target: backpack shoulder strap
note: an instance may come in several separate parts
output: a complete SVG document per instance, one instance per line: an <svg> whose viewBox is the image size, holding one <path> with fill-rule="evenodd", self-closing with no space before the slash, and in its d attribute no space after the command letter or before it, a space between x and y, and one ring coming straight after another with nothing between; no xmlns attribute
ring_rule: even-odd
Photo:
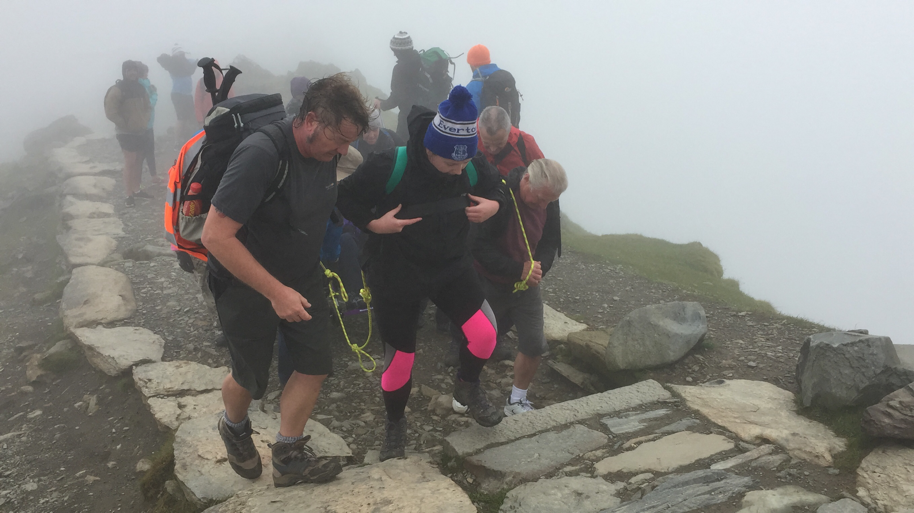
<svg viewBox="0 0 914 513"><path fill-rule="evenodd" d="M470 186L473 187L477 184L478 180L478 176L476 168L474 164L471 160L467 165L465 169L468 177Z"/></svg>
<svg viewBox="0 0 914 513"><path fill-rule="evenodd" d="M396 149L396 156L391 175L386 185L385 193L389 195L394 190L401 180L408 162L407 151L406 146L401 146Z"/></svg>
<svg viewBox="0 0 914 513"><path fill-rule="evenodd" d="M281 189L287 178L290 158L288 144L285 136L277 121L264 126L260 130L270 139L277 151L279 157L279 161L277 171L266 192L264 198L263 203L267 203L273 199Z"/></svg>
<svg viewBox="0 0 914 513"><path fill-rule="evenodd" d="M520 154L522 160L525 166L529 166L529 161L528 161L525 142L523 137L523 133L520 133L517 141L516 146Z"/></svg>

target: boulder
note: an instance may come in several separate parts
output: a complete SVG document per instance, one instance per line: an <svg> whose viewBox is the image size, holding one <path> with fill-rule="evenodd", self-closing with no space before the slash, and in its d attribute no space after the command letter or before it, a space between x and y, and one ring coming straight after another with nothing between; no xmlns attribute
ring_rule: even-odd
<svg viewBox="0 0 914 513"><path fill-rule="evenodd" d="M257 410L248 410L254 431L253 440L263 459L264 472L258 479L249 480L237 475L232 469L226 458L226 449L216 428L219 414L201 416L182 422L175 435L174 446L176 479L181 483L189 500L200 506L208 502L226 500L240 491L254 488L260 485L267 485L272 495L265 500L269 503L277 491L272 485L271 452L267 444L275 442L275 435L279 429L279 418L274 414L267 414ZM353 454L343 439L332 433L316 420L310 418L303 433L312 437L309 444L317 456L349 457ZM299 500L285 505L290 508L314 504L310 499L306 501ZM218 511L284 511L276 509L242 509L213 510ZM351 484L346 492L364 501L365 496L353 492ZM405 495L402 488L393 486L397 493ZM332 511L324 508L315 511ZM331 486L331 482L320 487ZM344 508L335 511L348 511Z"/></svg>
<svg viewBox="0 0 914 513"><path fill-rule="evenodd" d="M111 237L107 235L95 235L76 231L72 231L56 237L58 243L64 251L70 266L75 266L97 265L106 259L117 248L117 242Z"/></svg>
<svg viewBox="0 0 914 513"><path fill-rule="evenodd" d="M614 495L624 488L624 483L609 483L602 479L579 476L580 477L565 477L554 479L542 479L519 486L508 492L498 513L563 513L567 512L584 513L595 513L618 504L622 501Z"/></svg>
<svg viewBox="0 0 914 513"><path fill-rule="evenodd" d="M795 508L818 507L831 501L827 496L810 492L796 486L785 486L774 489L754 491L747 493L742 502L742 509L737 513L792 513Z"/></svg>
<svg viewBox="0 0 914 513"><path fill-rule="evenodd" d="M136 303L130 282L126 275L109 268L87 265L73 270L70 280L64 289L60 305L60 311L64 326L68 330L85 326L107 323L125 319L133 315L136 309Z"/></svg>
<svg viewBox="0 0 914 513"><path fill-rule="evenodd" d="M888 394L914 381L914 370L903 368L890 338L853 332L836 331L816 334L807 338L801 348L795 375L800 389L800 398L804 406L818 405L828 408L837 408L854 405L872 405Z"/></svg>
<svg viewBox="0 0 914 513"><path fill-rule="evenodd" d="M439 472L434 466L421 458L409 457L405 459L391 459L377 464L346 469L331 482L319 484L303 484L285 488L275 488L269 481L269 473L265 468L264 476L257 480L266 483L239 493L227 501L207 509L204 513L423 513L431 511L438 513L476 513L476 508L465 492L453 481Z"/></svg>
<svg viewBox="0 0 914 513"><path fill-rule="evenodd" d="M619 472L628 473L639 473L647 471L668 472L697 461L734 448L735 444L724 436L714 434L708 435L684 431L666 436L658 440L645 443L633 450L615 456L611 456L595 464L594 469L595 474L600 475Z"/></svg>
<svg viewBox="0 0 914 513"><path fill-rule="evenodd" d="M604 361L604 357L609 341L611 331L599 330L597 331L581 331L570 333L567 337L566 347L570 350L571 354L581 361L587 364L595 370L601 373L608 373Z"/></svg>
<svg viewBox="0 0 914 513"><path fill-rule="evenodd" d="M903 439L914 439L914 382L888 395L877 404L867 408L863 416L862 424L867 433L875 437Z"/></svg>
<svg viewBox="0 0 914 513"><path fill-rule="evenodd" d="M560 312L557 311L544 303L544 332L545 336L548 341L566 341L569 334L587 329L587 325L580 323L569 318Z"/></svg>
<svg viewBox="0 0 914 513"><path fill-rule="evenodd" d="M683 397L689 407L698 411L710 420L730 431L749 443L773 442L786 450L791 456L823 466L832 466L832 456L846 449L846 441L837 437L828 427L797 414L794 395L767 382L743 380L718 380L699 386L669 385L672 389Z"/></svg>
<svg viewBox="0 0 914 513"><path fill-rule="evenodd" d="M834 502L820 506L816 511L816 513L867 513L867 508L852 499L845 498Z"/></svg>
<svg viewBox="0 0 914 513"><path fill-rule="evenodd" d="M214 368L191 361L172 361L147 364L134 369L133 376L136 387L144 397L196 394L217 390L221 390L222 382L229 372L227 367Z"/></svg>
<svg viewBox="0 0 914 513"><path fill-rule="evenodd" d="M71 115L67 115L56 120L47 126L31 132L23 139L23 146L27 154L40 155L65 145L75 138L91 133L91 129L80 124L75 116Z"/></svg>
<svg viewBox="0 0 914 513"><path fill-rule="evenodd" d="M607 509L602 513L684 513L705 510L711 506L729 501L733 497L742 494L756 486L755 480L749 477L743 477L721 470L699 470L683 474L676 474L668 476L653 490L640 499L626 503L612 509Z"/></svg>
<svg viewBox="0 0 914 513"><path fill-rule="evenodd" d="M76 219L91 219L111 217L114 216L114 212L113 205L109 203L98 202L86 200L80 200L73 196L65 196L61 203L61 214L64 221Z"/></svg>
<svg viewBox="0 0 914 513"><path fill-rule="evenodd" d="M857 470L857 477L858 497L877 511L881 513L894 513L909 509L914 509L914 465L910 462L914 461L914 448L893 444L888 444L876 448L864 458Z"/></svg>
<svg viewBox="0 0 914 513"><path fill-rule="evenodd" d="M79 197L88 197L107 198L115 186L115 180L109 177L91 176L75 176L66 180L61 187L62 193L66 195L71 195Z"/></svg>
<svg viewBox="0 0 914 513"><path fill-rule="evenodd" d="M619 370L635 370L663 366L679 360L707 334L707 320L705 312L698 302L672 302L663 304L646 306L633 311L624 317L610 335L604 356L605 365L610 371Z"/></svg>
<svg viewBox="0 0 914 513"><path fill-rule="evenodd" d="M575 425L560 432L548 432L490 449L466 459L463 467L477 477L481 491L492 493L513 487L523 482L538 478L563 466L576 457L605 445L609 438L604 434L579 425Z"/></svg>
<svg viewBox="0 0 914 513"><path fill-rule="evenodd" d="M109 328L97 327L95 328L76 328L71 330L82 346L89 362L96 368L112 376L116 376L130 369L135 365L142 363L160 361L164 350L164 341L161 337L146 329L137 327L123 327Z"/></svg>

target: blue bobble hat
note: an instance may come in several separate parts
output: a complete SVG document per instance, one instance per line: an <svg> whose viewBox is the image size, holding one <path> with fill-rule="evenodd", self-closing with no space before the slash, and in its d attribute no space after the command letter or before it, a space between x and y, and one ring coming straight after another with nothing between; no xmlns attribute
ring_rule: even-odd
<svg viewBox="0 0 914 513"><path fill-rule="evenodd" d="M424 147L440 157L458 161L468 160L477 154L477 108L472 99L471 93L463 86L457 85L451 91L447 100L440 103L437 114L427 129L424 139Z"/></svg>

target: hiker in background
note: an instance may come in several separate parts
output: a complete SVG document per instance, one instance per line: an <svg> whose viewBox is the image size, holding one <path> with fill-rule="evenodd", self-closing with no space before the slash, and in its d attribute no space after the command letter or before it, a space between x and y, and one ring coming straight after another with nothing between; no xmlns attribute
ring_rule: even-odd
<svg viewBox="0 0 914 513"><path fill-rule="evenodd" d="M294 370L281 395L280 429L272 446L273 485L287 486L300 482L326 482L342 470L338 459L316 457L302 432L316 404L322 383L332 369L332 353L327 334L330 315L324 275L320 265L321 242L337 196L336 166L338 159L368 126L368 111L358 88L342 73L313 82L305 95L300 115L277 122L288 148L281 157L269 134L259 130L243 139L234 151L212 201L201 238L209 253L210 285L230 351L232 370L222 383L222 395L226 410L217 423L232 469L243 478L256 479L262 472L261 458L252 439L253 430L247 412L252 399L260 399L266 391L277 330L282 333ZM276 201L264 201L281 160L289 163L287 177L276 195ZM237 236L242 227L246 235L243 242Z"/></svg>
<svg viewBox="0 0 914 513"><path fill-rule="evenodd" d="M146 133L151 114L150 100L145 88L139 83L140 67L136 61L129 60L122 63L122 79L116 81L115 85L109 88L105 96L104 105L106 117L115 124L116 137L124 155L124 167L123 172L124 186L127 197L125 202L126 206L135 206L135 197L151 198L150 194L140 191L141 173L141 156L144 149Z"/></svg>
<svg viewBox="0 0 914 513"><path fill-rule="evenodd" d="M473 78L467 86L480 110L480 114L489 106L501 106L508 114L512 125L519 128L520 114L520 96L516 88L514 77L510 72L501 69L495 64L491 62L490 54L488 48L482 45L476 45L470 49L467 55L467 61L473 73Z"/></svg>
<svg viewBox="0 0 914 513"><path fill-rule="evenodd" d="M286 107L286 111L289 116L297 116L301 108L304 95L310 86L311 82L308 78L302 76L300 77L292 77L290 84L291 98Z"/></svg>
<svg viewBox="0 0 914 513"><path fill-rule="evenodd" d="M150 117L144 139L145 141L144 147L140 157L140 162L141 172L144 161L145 162L151 178L154 183L164 183L164 180L160 180L157 176L156 162L155 157L155 136L154 132L155 114L155 107L157 103L158 96L156 87L152 85L148 77L148 66L140 62L140 76L139 81L145 89L149 98L151 110Z"/></svg>
<svg viewBox="0 0 914 513"><path fill-rule="evenodd" d="M174 45L171 55L163 53L157 58L157 62L168 72L172 80L171 98L177 117L175 130L176 140L176 149L178 149L196 132L194 122L194 111L193 84L192 77L197 68L194 62L188 58L180 46Z"/></svg>
<svg viewBox="0 0 914 513"><path fill-rule="evenodd" d="M420 302L428 296L466 335L469 342L460 349L461 364L455 379L454 396L467 405L472 416L482 426L494 426L502 420L502 412L490 404L479 382L479 376L495 345L496 327L472 265L466 237L472 223L481 223L496 213L505 200L497 173L477 152L476 125L477 112L468 90L457 85L446 101L442 102L437 113L415 106L409 116L409 138L406 148L370 154L363 165L341 182L337 206L344 216L370 235L365 247L368 279L385 353L385 368L381 377L381 387L386 410L386 433L380 453L381 460L405 456L407 425L405 410L412 386L411 374L416 351L416 336Z"/></svg>
<svg viewBox="0 0 914 513"><path fill-rule="evenodd" d="M512 392L506 401L504 412L506 417L535 409L527 398L527 392L544 353L548 348L544 334L543 305L539 284L552 265L561 244L560 214L558 200L567 187L566 173L558 162L548 159L536 159L527 168L519 167L510 172L505 180L513 195L508 198L514 201L480 226L473 245L474 265L479 274L486 297L496 318L499 338L505 337L513 324L517 328L518 353L515 360Z"/></svg>
<svg viewBox="0 0 914 513"><path fill-rule="evenodd" d="M545 157L533 136L511 125L508 113L502 108L498 106L490 106L483 110L478 121L479 135L481 144L480 150L491 164L497 167L502 176L506 176L513 169L520 166L526 167L531 162Z"/></svg>
<svg viewBox="0 0 914 513"><path fill-rule="evenodd" d="M384 100L376 98L373 103L373 109L386 111L395 108L399 108L398 121L396 131L397 136L403 141L407 140L409 136L407 117L413 105L424 105L424 100L428 93L428 83L421 83L422 73L420 54L414 49L412 39L406 32L400 31L390 39L390 48L398 60L392 71L390 96Z"/></svg>
<svg viewBox="0 0 914 513"><path fill-rule="evenodd" d="M401 141L396 134L384 128L380 110L376 110L371 113L369 128L353 145L364 157L371 153L384 151L406 143L405 140Z"/></svg>
<svg viewBox="0 0 914 513"><path fill-rule="evenodd" d="M197 81L194 96L194 105L197 124L197 128L202 128L206 116L213 107L212 95L206 91L203 77ZM215 73L216 88L218 89L222 86L223 75L220 71ZM235 95L233 87L229 89L227 98L233 98ZM214 60L216 68L219 66L218 60Z"/></svg>

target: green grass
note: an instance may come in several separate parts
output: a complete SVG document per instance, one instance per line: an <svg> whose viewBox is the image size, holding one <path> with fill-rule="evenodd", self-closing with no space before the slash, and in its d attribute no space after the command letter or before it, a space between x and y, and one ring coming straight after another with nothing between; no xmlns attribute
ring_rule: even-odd
<svg viewBox="0 0 914 513"><path fill-rule="evenodd" d="M852 472L856 470L862 460L877 444L877 440L868 435L862 428L861 420L866 407L848 407L837 409L828 409L820 407L803 407L798 398L797 402L799 414L828 426L838 436L847 440L846 450L834 456L833 466L843 472Z"/></svg>
<svg viewBox="0 0 914 513"><path fill-rule="evenodd" d="M679 244L635 234L593 235L563 215L563 244L577 251L615 265L621 265L650 280L674 285L687 292L710 298L740 310L773 313L777 312L770 303L752 298L740 290L738 281L723 277L723 270L719 257L713 252L698 242Z"/></svg>

